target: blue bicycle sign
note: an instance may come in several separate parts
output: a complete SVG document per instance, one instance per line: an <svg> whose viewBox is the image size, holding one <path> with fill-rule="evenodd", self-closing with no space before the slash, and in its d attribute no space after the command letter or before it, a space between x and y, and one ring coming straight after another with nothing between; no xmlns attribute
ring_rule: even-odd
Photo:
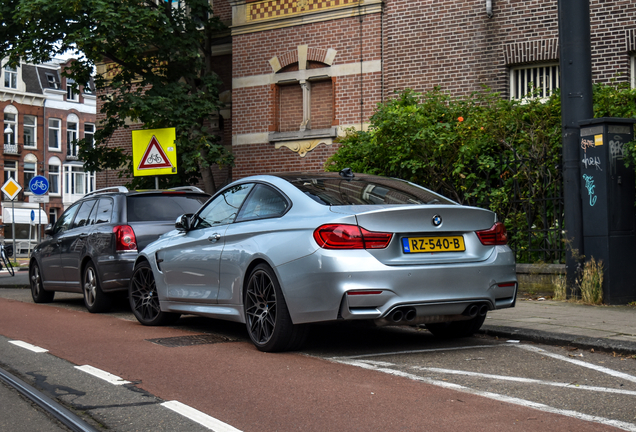
<svg viewBox="0 0 636 432"><path fill-rule="evenodd" d="M47 193L49 189L49 183L47 178L43 176L35 176L30 180L29 184L29 188L32 193L36 195L43 195Z"/></svg>

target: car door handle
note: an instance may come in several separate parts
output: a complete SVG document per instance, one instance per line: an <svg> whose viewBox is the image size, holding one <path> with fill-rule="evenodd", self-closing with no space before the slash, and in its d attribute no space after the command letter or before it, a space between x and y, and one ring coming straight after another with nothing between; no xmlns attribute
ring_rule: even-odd
<svg viewBox="0 0 636 432"><path fill-rule="evenodd" d="M88 234L86 233L82 233L84 234L80 234L79 237L80 238L84 238L88 237Z"/></svg>
<svg viewBox="0 0 636 432"><path fill-rule="evenodd" d="M221 235L217 233L215 233L208 237L208 240L211 242L216 242L221 239Z"/></svg>

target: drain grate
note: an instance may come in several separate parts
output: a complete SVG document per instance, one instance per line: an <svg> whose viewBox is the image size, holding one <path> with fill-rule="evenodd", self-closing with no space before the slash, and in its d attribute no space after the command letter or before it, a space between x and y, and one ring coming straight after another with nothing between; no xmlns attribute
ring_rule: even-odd
<svg viewBox="0 0 636 432"><path fill-rule="evenodd" d="M181 347L198 345L231 342L236 341L227 337L213 334L199 334L201 335L196 335L176 337L149 339L146 341L166 347Z"/></svg>

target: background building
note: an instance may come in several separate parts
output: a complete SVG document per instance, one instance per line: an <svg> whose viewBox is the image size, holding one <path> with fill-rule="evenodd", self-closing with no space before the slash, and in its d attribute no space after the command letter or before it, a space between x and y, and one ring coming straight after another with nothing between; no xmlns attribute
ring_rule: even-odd
<svg viewBox="0 0 636 432"><path fill-rule="evenodd" d="M467 94L486 86L508 98L523 98L532 82L546 95L559 87L558 7L556 0L539 0L528 2L497 0L489 11L484 0L213 0L214 11L230 26L232 37L219 51L219 73L228 86L231 75L231 95L225 94L226 110L210 115L219 121L222 136L236 157L236 166L232 171L233 179L255 174L279 171L321 171L326 160L337 148L336 138L349 129L365 129L376 105L401 89L425 91L437 86L456 95ZM592 69L594 82L630 81L635 84L636 24L636 0L591 0ZM99 186L110 186L122 181L112 173L97 173ZM113 145L130 148L130 131L124 131L112 141ZM231 72L226 66L231 56Z"/></svg>
<svg viewBox="0 0 636 432"><path fill-rule="evenodd" d="M13 205L3 193L2 200L2 223L5 227L0 232L7 241L13 238L12 224L15 215L16 241L22 251L28 250L29 232L32 240L37 238L36 227L30 228L31 210L35 211L35 223L41 218L43 225L54 222L67 206L95 188L95 174L84 172L82 162L78 160L76 141L82 138L92 139L95 129L96 98L92 89L81 87L73 90L72 81L60 75L69 62L55 62L39 65L21 64L16 67L9 66L5 59L2 63L2 77L0 81L0 109L4 112L3 135L3 158L0 166L4 182L13 177L24 189L15 199ZM28 188L29 180L38 174L47 177L50 183L49 196L51 202L42 205L42 214L38 215L38 204L29 202L32 195Z"/></svg>

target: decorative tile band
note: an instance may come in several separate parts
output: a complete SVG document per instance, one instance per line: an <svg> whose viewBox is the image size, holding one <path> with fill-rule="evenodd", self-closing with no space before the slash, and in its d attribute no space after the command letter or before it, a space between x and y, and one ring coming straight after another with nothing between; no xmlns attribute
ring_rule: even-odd
<svg viewBox="0 0 636 432"><path fill-rule="evenodd" d="M357 5L365 0L266 0L249 4L247 6L247 20L252 21L263 20L273 18L277 18L295 15L303 13L332 9L345 6Z"/></svg>

